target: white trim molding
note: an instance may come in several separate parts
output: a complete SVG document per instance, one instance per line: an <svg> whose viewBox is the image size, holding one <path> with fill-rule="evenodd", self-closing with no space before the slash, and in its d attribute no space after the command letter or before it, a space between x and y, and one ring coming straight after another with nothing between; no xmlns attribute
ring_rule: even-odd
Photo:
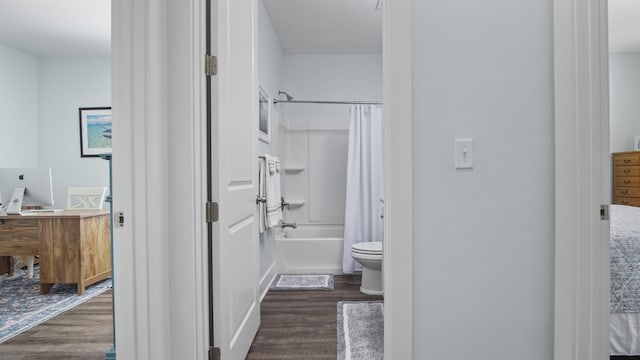
<svg viewBox="0 0 640 360"><path fill-rule="evenodd" d="M385 298L384 307L384 359L413 359L413 270L412 251L413 247L412 176L412 80L411 50L412 44L411 15L411 0L395 0L386 2L383 11L383 71L384 93L384 144L385 182L385 239L394 239L383 243L383 278Z"/></svg>
<svg viewBox="0 0 640 360"><path fill-rule="evenodd" d="M609 268L608 223L599 219L599 206L609 202L608 112L607 17L607 0L554 0L555 108L556 185L555 202L556 213L555 296L555 338L554 359L560 360L608 359L609 303Z"/></svg>
<svg viewBox="0 0 640 360"><path fill-rule="evenodd" d="M165 0L112 1L112 99L114 143L113 150L113 209L124 213L124 227L114 226L114 282L116 355L118 359L205 359L208 348L208 321L206 276L206 229L203 212L204 200L204 118L204 75L202 62L204 51L204 3L198 0L172 2Z"/></svg>

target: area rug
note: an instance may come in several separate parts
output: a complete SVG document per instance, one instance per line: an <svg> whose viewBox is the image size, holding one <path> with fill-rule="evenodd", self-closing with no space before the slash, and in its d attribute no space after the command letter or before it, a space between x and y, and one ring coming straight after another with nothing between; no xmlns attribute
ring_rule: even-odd
<svg viewBox="0 0 640 360"><path fill-rule="evenodd" d="M40 294L39 275L39 267L35 266L33 278L29 279L25 276L20 276L15 279L0 281L0 344L17 335L53 317L74 307L111 288L113 283L110 278L87 287L83 295L78 296L76 284L54 284L47 294Z"/></svg>
<svg viewBox="0 0 640 360"><path fill-rule="evenodd" d="M338 360L383 360L383 333L384 329L383 314L383 301L359 302L342 301L337 303L337 320Z"/></svg>
<svg viewBox="0 0 640 360"><path fill-rule="evenodd" d="M333 275L294 275L278 274L270 289L273 290L333 290L334 286L334 279Z"/></svg>

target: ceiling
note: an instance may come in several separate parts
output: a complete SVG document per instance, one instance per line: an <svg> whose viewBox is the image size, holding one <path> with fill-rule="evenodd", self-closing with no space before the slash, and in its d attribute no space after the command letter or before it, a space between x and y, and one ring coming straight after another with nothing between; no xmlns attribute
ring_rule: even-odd
<svg viewBox="0 0 640 360"><path fill-rule="evenodd" d="M303 53L382 53L382 11L376 10L377 0L263 0L266 9L280 42L283 51L288 54Z"/></svg>
<svg viewBox="0 0 640 360"><path fill-rule="evenodd" d="M110 10L111 0L0 0L0 43L7 45L37 57L50 56L110 56L110 25L111 17Z"/></svg>
<svg viewBox="0 0 640 360"><path fill-rule="evenodd" d="M609 43L610 53L640 53L640 1L636 0L609 0Z"/></svg>
<svg viewBox="0 0 640 360"><path fill-rule="evenodd" d="M108 56L110 52L110 0L0 0L0 42L35 56ZM285 53L379 53L382 46L382 12L375 9L378 0L263 0ZM609 0L609 40L611 52L640 53L640 0Z"/></svg>

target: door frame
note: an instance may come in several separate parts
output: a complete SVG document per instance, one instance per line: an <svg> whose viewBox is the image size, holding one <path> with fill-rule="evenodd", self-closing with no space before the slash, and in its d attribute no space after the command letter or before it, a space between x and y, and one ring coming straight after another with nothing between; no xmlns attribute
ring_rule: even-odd
<svg viewBox="0 0 640 360"><path fill-rule="evenodd" d="M113 140L113 210L124 214L124 227L114 226L114 284L116 357L126 359L206 359L208 350L207 231L204 208L206 196L206 123L204 61L205 2L201 0L171 1L167 0L112 1L112 80Z"/></svg>
<svg viewBox="0 0 640 360"><path fill-rule="evenodd" d="M383 51L384 145L383 154L384 158L385 198L384 238L391 240L383 242L383 282L385 291L384 312L384 359L413 359L413 242L412 135L412 61L411 53L412 43L411 11L412 0L394 0L385 2L383 9Z"/></svg>
<svg viewBox="0 0 640 360"><path fill-rule="evenodd" d="M609 223L599 219L600 204L610 204L610 172L608 102L608 59L607 0L554 0L555 120L555 169L556 189L555 194L556 224L554 338L554 358L558 360L573 359L609 359Z"/></svg>

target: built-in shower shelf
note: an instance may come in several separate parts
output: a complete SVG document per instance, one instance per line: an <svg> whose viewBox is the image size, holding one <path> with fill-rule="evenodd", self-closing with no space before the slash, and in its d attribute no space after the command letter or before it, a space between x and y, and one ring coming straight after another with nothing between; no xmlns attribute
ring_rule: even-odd
<svg viewBox="0 0 640 360"><path fill-rule="evenodd" d="M305 170L305 167L285 167L284 171L288 174L296 174L301 172Z"/></svg>
<svg viewBox="0 0 640 360"><path fill-rule="evenodd" d="M302 207L305 203L305 200L300 200L294 199L288 201L289 205L289 209L293 209Z"/></svg>

